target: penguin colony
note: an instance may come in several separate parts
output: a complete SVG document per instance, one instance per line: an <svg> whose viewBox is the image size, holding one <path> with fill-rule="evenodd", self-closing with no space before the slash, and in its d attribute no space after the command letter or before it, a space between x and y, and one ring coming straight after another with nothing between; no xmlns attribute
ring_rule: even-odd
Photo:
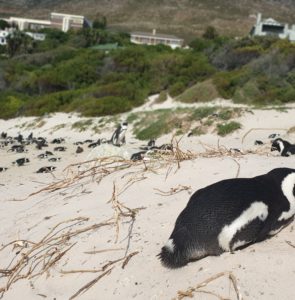
<svg viewBox="0 0 295 300"><path fill-rule="evenodd" d="M8 136L6 132L2 132L0 138L0 148L7 149L7 152L20 153L28 153L27 146L34 146L38 150L42 150L49 147L50 144L55 145L51 151L47 150L37 155L38 160L46 160L49 162L57 162L61 160L61 157L55 157L56 152L66 152L68 148L62 145L66 142L64 138L55 138L49 142L45 137L34 137L32 132L25 139L22 134L18 134L16 137ZM84 152L83 144L90 149L98 147L104 144L110 144L117 147L120 147L126 143L126 139L125 135L128 127L128 122L121 122L116 129L109 140L102 138L96 140L88 139L84 141L78 141L73 144L77 146L75 153L79 154ZM164 144L160 146L155 146L155 140L150 140L147 145L140 148L141 151L131 155L130 160L135 161L149 159L149 157L158 152L167 151L172 151L172 144ZM12 164L19 167L27 165L31 161L26 157L16 159ZM36 173L46 173L54 171L57 168L53 166L44 166L37 170ZM0 165L0 172L5 172L8 168Z"/></svg>
<svg viewBox="0 0 295 300"><path fill-rule="evenodd" d="M295 214L295 169L279 168L271 171L266 174L250 178L239 178L223 180L196 191L191 197L186 207L177 218L174 228L166 244L158 255L163 265L169 268L178 268L184 266L191 261L200 259L209 255L219 255L223 252L235 250L253 243L261 241L275 234L292 221ZM32 132L26 139L20 134L16 137L11 137L2 131L0 143L0 147L7 148L7 152L27 153L26 145L35 145L36 149L42 150L50 145L45 137L33 137ZM104 139L79 141L74 143L77 147L75 152L78 154L84 151L82 145L87 145L88 148L94 148L106 143L119 147L126 143L126 133L128 126L128 122L123 122L118 126L109 140ZM147 159L158 151L173 151L173 147L170 143L157 146L155 140L150 140L146 146L140 147L140 151L131 155L130 160L135 161ZM278 151L281 156L295 155L295 146L287 141L280 138L278 134L271 134L271 151ZM52 152L47 150L37 155L38 159L53 162L61 161L61 157L54 157L54 152L67 152L67 147L60 145L66 142L63 138L55 138L49 143L56 145ZM28 158L23 157L15 160L12 164L21 167L31 162ZM45 166L38 169L35 173L48 173L55 170L56 166ZM263 141L257 140L254 145L259 146L263 145ZM0 166L0 172L5 172L8 168ZM240 151L238 148L233 151Z"/></svg>
<svg viewBox="0 0 295 300"><path fill-rule="evenodd" d="M52 150L53 152L47 150L44 152L37 155L37 159L42 160L46 160L49 162L57 162L61 160L61 157L55 157L54 154L58 152L67 152L67 147L61 145L66 142L64 138L55 138L51 141L49 143L45 137L34 137L32 132L25 138L20 132L16 137L8 136L7 132L2 132L0 138L0 148L9 152L18 153L28 153L27 146L34 146L38 150L43 150L43 148L48 148L49 144L56 145ZM75 153L79 154L85 151L82 145L86 144L88 148L94 148L106 143L111 144L119 147L126 143L125 135L128 125L127 121L119 125L113 134L110 140L104 139L99 139L95 141L90 139L83 141L79 141L74 143L77 147ZM21 157L12 162L12 166L13 165L20 167L27 165L31 161L26 157ZM48 173L54 171L56 168L56 166L45 166L38 169L35 173ZM8 167L0 166L0 172L8 171Z"/></svg>

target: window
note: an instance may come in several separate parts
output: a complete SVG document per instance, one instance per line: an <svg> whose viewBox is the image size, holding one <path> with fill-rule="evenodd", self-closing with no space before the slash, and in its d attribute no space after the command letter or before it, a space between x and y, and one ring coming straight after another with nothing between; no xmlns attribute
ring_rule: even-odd
<svg viewBox="0 0 295 300"><path fill-rule="evenodd" d="M284 26L274 25L270 25L264 24L262 27L262 32L264 32L268 34L279 34L284 33Z"/></svg>

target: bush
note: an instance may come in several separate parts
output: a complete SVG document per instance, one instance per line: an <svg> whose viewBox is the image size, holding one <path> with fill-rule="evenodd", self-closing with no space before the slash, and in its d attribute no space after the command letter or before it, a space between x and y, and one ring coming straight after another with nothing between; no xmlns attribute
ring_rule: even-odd
<svg viewBox="0 0 295 300"><path fill-rule="evenodd" d="M2 94L0 98L1 109L0 114L0 118L6 119L11 118L17 117L22 113L22 109L24 102L25 104L25 99L21 98L22 97L16 94Z"/></svg>
<svg viewBox="0 0 295 300"><path fill-rule="evenodd" d="M167 91L161 91L157 98L155 99L155 103L161 103L165 102L168 98L168 94Z"/></svg>
<svg viewBox="0 0 295 300"><path fill-rule="evenodd" d="M205 39L213 40L218 37L218 34L216 28L212 26L207 26L202 36Z"/></svg>
<svg viewBox="0 0 295 300"><path fill-rule="evenodd" d="M237 122L233 121L228 123L222 124L217 124L217 131L218 135L223 136L225 136L231 133L236 130L241 128L241 124Z"/></svg>
<svg viewBox="0 0 295 300"><path fill-rule="evenodd" d="M185 83L180 81L178 82L177 82L170 86L168 90L170 95L173 97L174 97L182 93L186 88L185 84L183 84Z"/></svg>
<svg viewBox="0 0 295 300"><path fill-rule="evenodd" d="M207 117L212 114L216 111L216 107L215 107L203 106L205 107L200 107L194 110L191 115L190 120L200 120L206 117Z"/></svg>
<svg viewBox="0 0 295 300"><path fill-rule="evenodd" d="M188 103L203 102L205 102L213 100L219 96L218 92L214 84L211 79L200 82L187 89L181 94L177 97L177 101Z"/></svg>

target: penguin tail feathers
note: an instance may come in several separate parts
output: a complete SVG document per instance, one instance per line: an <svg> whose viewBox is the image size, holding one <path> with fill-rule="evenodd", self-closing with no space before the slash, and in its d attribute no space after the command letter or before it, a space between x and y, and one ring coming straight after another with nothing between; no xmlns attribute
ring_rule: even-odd
<svg viewBox="0 0 295 300"><path fill-rule="evenodd" d="M188 260L185 254L180 251L174 243L173 239L169 239L165 246L161 248L161 252L157 255L159 258L163 266L164 266L171 269L179 268L185 266L188 262Z"/></svg>

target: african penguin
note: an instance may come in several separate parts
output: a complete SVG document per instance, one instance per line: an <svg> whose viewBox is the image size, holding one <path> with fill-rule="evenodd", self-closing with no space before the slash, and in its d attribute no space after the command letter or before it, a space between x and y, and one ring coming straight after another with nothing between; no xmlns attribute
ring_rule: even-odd
<svg viewBox="0 0 295 300"><path fill-rule="evenodd" d="M53 144L60 144L66 141L65 140L64 138L55 138L50 142Z"/></svg>
<svg viewBox="0 0 295 300"><path fill-rule="evenodd" d="M92 143L94 141L90 139L88 139L83 142L85 143Z"/></svg>
<svg viewBox="0 0 295 300"><path fill-rule="evenodd" d="M169 151L173 151L173 145L171 144L163 144L160 146L156 147L152 147L153 150L155 148L156 149Z"/></svg>
<svg viewBox="0 0 295 300"><path fill-rule="evenodd" d="M78 146L76 150L77 155L78 154L83 152L85 150L80 146Z"/></svg>
<svg viewBox="0 0 295 300"><path fill-rule="evenodd" d="M57 146L59 147L56 147L52 150L57 151L63 152L66 151L67 148L62 146Z"/></svg>
<svg viewBox="0 0 295 300"><path fill-rule="evenodd" d="M113 134L111 138L111 143L116 146L120 146L126 143L125 136L127 130L128 124L127 122L122 122L117 128Z"/></svg>
<svg viewBox="0 0 295 300"><path fill-rule="evenodd" d="M0 172L3 172L7 170L9 168L4 167L0 167Z"/></svg>
<svg viewBox="0 0 295 300"><path fill-rule="evenodd" d="M48 161L51 162L56 162L61 160L60 156L59 158L53 157L51 158L49 158Z"/></svg>
<svg viewBox="0 0 295 300"><path fill-rule="evenodd" d="M33 132L31 132L27 138L27 140L33 140Z"/></svg>
<svg viewBox="0 0 295 300"><path fill-rule="evenodd" d="M27 151L23 145L14 145L6 152L15 152L20 153L27 152Z"/></svg>
<svg viewBox="0 0 295 300"><path fill-rule="evenodd" d="M293 145L287 141L280 138L276 138L272 143L271 147L271 151L279 151L281 155L286 157L295 154L295 145Z"/></svg>
<svg viewBox="0 0 295 300"><path fill-rule="evenodd" d="M146 151L152 149L153 149L157 146L155 146L155 141L156 140L152 139L147 143L147 146L140 147L141 150L145 150Z"/></svg>
<svg viewBox="0 0 295 300"><path fill-rule="evenodd" d="M17 159L14 163L13 161L13 164L17 164L18 166L22 166L26 163L30 162L31 161L27 158L19 158L21 159Z"/></svg>
<svg viewBox="0 0 295 300"><path fill-rule="evenodd" d="M88 148L94 148L100 145L100 140L99 140L96 142L90 143L88 146Z"/></svg>
<svg viewBox="0 0 295 300"><path fill-rule="evenodd" d="M44 153L37 155L38 158L43 159L48 157L48 155Z"/></svg>
<svg viewBox="0 0 295 300"><path fill-rule="evenodd" d="M254 145L263 145L264 143L260 140L255 140Z"/></svg>
<svg viewBox="0 0 295 300"><path fill-rule="evenodd" d="M191 197L186 207L177 218L174 229L167 243L161 250L159 256L163 265L169 268L176 268L184 266L190 261L200 259L209 255L218 255L226 251L232 251L243 246L263 240L275 234L293 219L295 212L295 169L285 168L277 168L266 174L251 178L239 178L223 180L196 191Z"/></svg>
<svg viewBox="0 0 295 300"><path fill-rule="evenodd" d="M144 159L144 155L146 154L146 151L139 151L141 152L134 153L132 154L130 160L133 161L139 161Z"/></svg>
<svg viewBox="0 0 295 300"><path fill-rule="evenodd" d="M47 167L42 167L35 173L49 173L55 170L57 168L53 166L49 166Z"/></svg>

